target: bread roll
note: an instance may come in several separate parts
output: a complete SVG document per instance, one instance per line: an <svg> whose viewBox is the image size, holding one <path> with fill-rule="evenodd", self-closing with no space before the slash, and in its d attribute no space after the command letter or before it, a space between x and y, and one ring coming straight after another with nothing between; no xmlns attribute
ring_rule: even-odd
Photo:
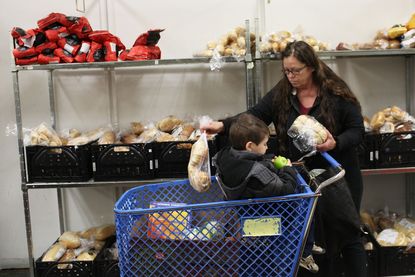
<svg viewBox="0 0 415 277"><path fill-rule="evenodd" d="M59 243L54 243L56 244L52 245L44 255L42 259L42 262L51 262L58 261L64 254L66 250L66 247Z"/></svg>
<svg viewBox="0 0 415 277"><path fill-rule="evenodd" d="M132 133L138 136L139 135L144 131L144 127L141 122L131 122L130 124Z"/></svg>

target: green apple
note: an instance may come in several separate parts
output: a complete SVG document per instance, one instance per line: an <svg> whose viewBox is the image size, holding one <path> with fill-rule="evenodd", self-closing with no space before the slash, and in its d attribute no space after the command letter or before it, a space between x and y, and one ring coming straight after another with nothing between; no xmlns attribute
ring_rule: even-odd
<svg viewBox="0 0 415 277"><path fill-rule="evenodd" d="M278 156L274 158L273 162L276 169L280 169L287 165L288 161L288 159L282 156Z"/></svg>

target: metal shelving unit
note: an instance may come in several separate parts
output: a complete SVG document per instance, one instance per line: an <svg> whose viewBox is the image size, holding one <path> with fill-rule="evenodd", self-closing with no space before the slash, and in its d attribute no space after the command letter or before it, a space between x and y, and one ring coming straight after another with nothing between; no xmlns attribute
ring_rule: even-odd
<svg viewBox="0 0 415 277"><path fill-rule="evenodd" d="M162 182L174 180L169 178L137 181L103 182L96 182L92 181L84 182L46 183L27 183L23 138L22 115L19 82L19 72L32 70L47 71L48 75L48 85L51 126L55 129L56 125L55 92L53 82L53 73L57 70L74 70L103 69L108 72L108 85L110 96L111 123L118 127L118 119L115 111L116 107L115 86L115 68L131 68L155 66L199 64L206 64L210 63L210 58L187 58L185 59L172 59L141 61L70 64L31 65L25 66L12 66L12 72L15 103L17 134L21 174L21 186L23 197L29 261L31 276L34 276L34 263L31 221L29 199L29 189L56 189L58 202L60 227L62 233L64 230L62 196L62 189L69 188L112 186L127 186ZM328 59L359 57L405 56L406 80L407 110L412 113L415 111L414 105L414 66L415 48L406 50L375 50L353 51L335 51L319 52L319 56ZM246 75L246 99L248 108L255 104L262 96L262 64L267 61L280 60L279 56L267 57L261 57L258 51L253 55L248 51L245 58L241 61L233 58L226 58L224 63L235 63L240 62L244 63ZM414 174L407 174L406 180L407 198L407 209L410 215L415 209L415 204L412 200L415 196L415 182ZM413 173L415 168L395 168L388 169L362 170L363 175Z"/></svg>
<svg viewBox="0 0 415 277"><path fill-rule="evenodd" d="M110 118L112 126L118 126L118 121L116 110L115 79L115 69L120 68L132 68L154 66L183 65L196 64L209 64L210 58L187 58L185 59L172 59L122 62L104 62L98 63L66 64L33 65L23 66L12 66L12 72L15 103L17 133L21 174L21 186L23 197L29 261L30 271L31 276L34 276L34 263L32 233L30 212L29 193L29 189L56 189L59 212L60 232L64 231L64 225L62 189L69 188L95 187L110 186L130 186L170 181L177 180L168 178L147 180L131 181L95 182L91 180L87 182L37 183L27 183L26 175L27 171L24 151L22 117L19 82L19 72L26 71L47 71L48 81L49 103L51 124L52 128L56 128L55 92L53 82L53 73L58 70L77 70L100 69L106 70L108 74L107 78L110 97ZM242 61L230 57L224 59L224 63L230 63L245 62L246 75L248 79L252 75L250 66L248 66L248 62ZM247 82L246 94L248 99L252 99L253 83Z"/></svg>

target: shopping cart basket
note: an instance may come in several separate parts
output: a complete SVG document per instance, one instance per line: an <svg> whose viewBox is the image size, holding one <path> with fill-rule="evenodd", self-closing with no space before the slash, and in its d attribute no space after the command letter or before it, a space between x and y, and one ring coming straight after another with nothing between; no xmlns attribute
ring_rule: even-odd
<svg viewBox="0 0 415 277"><path fill-rule="evenodd" d="M212 178L212 185L208 192L200 193L194 190L187 179L177 181L141 186L129 190L121 196L114 207L117 232L117 243L119 251L119 263L121 276L193 276L292 276L296 274L303 247L303 243L313 214L318 193L314 193L298 173L298 178L301 192L286 196L227 201L223 201L223 194L216 178ZM340 166L335 161L334 166Z"/></svg>

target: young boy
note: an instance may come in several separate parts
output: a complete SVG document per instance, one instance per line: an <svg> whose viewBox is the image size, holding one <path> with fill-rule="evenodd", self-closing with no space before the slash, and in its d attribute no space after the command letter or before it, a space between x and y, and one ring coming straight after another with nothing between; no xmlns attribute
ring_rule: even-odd
<svg viewBox="0 0 415 277"><path fill-rule="evenodd" d="M229 131L229 139L231 146L226 147L219 151L212 160L222 181L222 188L228 200L244 199L262 197L279 196L294 193L297 186L296 172L291 166L290 162L281 169L276 169L271 159L266 159L265 154L270 133L268 128L263 121L250 114L242 113L232 124ZM301 266L312 272L318 272L318 267L313 258L310 249L311 244L307 240L307 245L300 263Z"/></svg>

